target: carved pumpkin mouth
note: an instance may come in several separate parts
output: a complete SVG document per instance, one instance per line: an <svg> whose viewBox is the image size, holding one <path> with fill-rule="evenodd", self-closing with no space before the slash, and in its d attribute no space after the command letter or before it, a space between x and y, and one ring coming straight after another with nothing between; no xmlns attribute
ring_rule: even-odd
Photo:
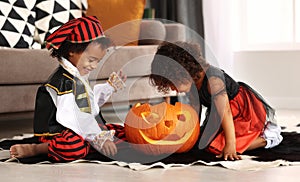
<svg viewBox="0 0 300 182"><path fill-rule="evenodd" d="M142 136L144 140L150 144L157 145L176 145L183 144L189 139L193 132L193 130L189 131L189 132L184 134L183 137L180 138L179 136L175 134L174 135L176 136L172 136L169 140L168 138L170 137L166 137L165 139L160 140L156 140L149 138L145 133L144 135L143 131L139 130L140 135ZM179 138L180 139L175 140L173 139L175 138Z"/></svg>

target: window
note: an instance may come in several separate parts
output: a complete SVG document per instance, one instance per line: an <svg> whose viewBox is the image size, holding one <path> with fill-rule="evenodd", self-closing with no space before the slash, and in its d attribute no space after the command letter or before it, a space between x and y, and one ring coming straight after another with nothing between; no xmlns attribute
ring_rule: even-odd
<svg viewBox="0 0 300 182"><path fill-rule="evenodd" d="M300 49L300 0L235 0L234 5L235 31L234 38L235 36L235 43L234 48L237 50L249 50L266 49L270 50L277 49Z"/></svg>

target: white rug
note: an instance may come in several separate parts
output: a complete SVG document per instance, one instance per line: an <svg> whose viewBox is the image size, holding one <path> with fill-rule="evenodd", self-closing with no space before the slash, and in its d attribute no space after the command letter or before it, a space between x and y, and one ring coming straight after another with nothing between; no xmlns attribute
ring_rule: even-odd
<svg viewBox="0 0 300 182"><path fill-rule="evenodd" d="M236 170L251 171L255 171L273 167L283 166L300 165L300 162L291 162L282 160L278 160L269 162L261 162L253 160L252 161L253 156L242 155L242 160L234 161L226 161L210 162L206 162L199 160L189 164L165 164L161 162L158 162L150 165L146 165L138 163L129 163L118 161L105 162L101 161L93 160L78 160L63 164L84 163L93 163L105 165L116 165L122 167L127 167L133 170L140 171L147 170L153 168L158 168L156 167L167 169L174 167L184 167L196 165L217 166L221 166L226 168L229 169ZM10 155L8 150L1 150L0 153L0 159L5 159L9 158ZM18 159L14 158L11 158L2 163L13 162L18 162ZM48 161L44 161L36 164L52 164L52 163ZM29 165L33 165L35 164L31 164Z"/></svg>
<svg viewBox="0 0 300 182"><path fill-rule="evenodd" d="M221 166L228 169L237 170L255 171L264 169L269 168L281 166L292 166L290 165L296 166L300 165L300 162L293 162L282 160L277 160L269 162L263 162L252 160L254 158L253 156L241 155L242 160L234 161L227 161L207 162L199 160L189 164L165 164L161 162L154 163L149 165L146 165L138 163L129 163L118 161L105 162L96 160L78 160L68 163L63 164L84 163L93 163L105 165L116 165L122 167L127 167L133 170L140 171L147 170L153 168L158 168L156 167L167 169L175 167L184 167L196 165L217 166ZM7 150L0 149L0 160L9 159L0 163L14 162L18 162L18 159L14 158L8 159L10 156L9 151ZM299 132L299 124L295 125L288 125L290 126L285 125L285 129L282 130L285 132ZM21 136L16 136L10 139L18 140L29 137L34 136L31 134L25 134ZM48 161L44 161L36 164L52 164L52 163ZM0 139L0 142L7 139Z"/></svg>

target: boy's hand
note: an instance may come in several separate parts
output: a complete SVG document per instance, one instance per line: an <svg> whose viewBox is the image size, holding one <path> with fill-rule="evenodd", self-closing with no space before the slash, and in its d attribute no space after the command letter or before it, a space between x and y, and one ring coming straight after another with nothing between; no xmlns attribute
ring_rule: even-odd
<svg viewBox="0 0 300 182"><path fill-rule="evenodd" d="M102 153L106 156L114 156L117 152L117 148L115 144L113 144L115 143L109 140L106 140L102 147L101 152Z"/></svg>
<svg viewBox="0 0 300 182"><path fill-rule="evenodd" d="M123 74L121 70L120 70L118 74L114 72L112 72L108 80L107 81L115 90L116 91L123 89L126 85L125 86L125 82L127 78L127 76Z"/></svg>

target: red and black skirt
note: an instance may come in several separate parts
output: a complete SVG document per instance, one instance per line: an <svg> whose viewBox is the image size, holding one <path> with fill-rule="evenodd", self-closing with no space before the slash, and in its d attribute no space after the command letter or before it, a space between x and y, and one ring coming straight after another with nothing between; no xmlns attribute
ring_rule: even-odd
<svg viewBox="0 0 300 182"><path fill-rule="evenodd" d="M261 135L264 129L267 117L267 110L265 102L260 97L257 93L247 86L241 85L239 88L238 94L232 99L229 102L233 118L235 130L236 144L236 151L241 154L249 147L251 143ZM212 141L209 145L208 148L209 151L215 154L220 154L225 146L225 138L224 131L221 130ZM209 114L217 114L216 112Z"/></svg>

